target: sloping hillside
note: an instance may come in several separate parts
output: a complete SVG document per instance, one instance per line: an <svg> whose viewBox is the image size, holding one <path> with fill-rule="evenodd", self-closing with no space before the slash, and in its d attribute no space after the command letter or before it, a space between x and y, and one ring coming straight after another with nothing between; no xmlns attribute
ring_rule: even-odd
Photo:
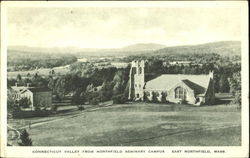
<svg viewBox="0 0 250 158"><path fill-rule="evenodd" d="M14 51L17 52L34 52L47 53L51 53L55 54L56 53L69 54L76 55L79 59L79 57L90 56L115 56L119 55L123 56L140 55L160 55L177 54L175 53L182 54L192 54L196 53L200 54L211 53L216 53L225 56L240 55L241 51L241 45L240 41L222 41L221 42L217 42L195 45L178 46L168 47L164 45L152 43L140 43L119 48L102 49L98 48L99 49L93 48L77 48L73 47L57 48L46 48L24 47L9 47L8 52Z"/></svg>
<svg viewBox="0 0 250 158"><path fill-rule="evenodd" d="M167 47L164 45L152 43L140 43L138 44L130 45L122 48L121 51L143 51L156 50L161 49Z"/></svg>
<svg viewBox="0 0 250 158"><path fill-rule="evenodd" d="M172 47L168 47L161 49L155 51L154 54L160 55L169 54L177 54L175 53L181 54L185 54L194 53L203 54L208 53L206 54L214 53L219 54L223 56L241 55L241 43L238 41L221 41L223 42L206 43L208 44L193 45Z"/></svg>

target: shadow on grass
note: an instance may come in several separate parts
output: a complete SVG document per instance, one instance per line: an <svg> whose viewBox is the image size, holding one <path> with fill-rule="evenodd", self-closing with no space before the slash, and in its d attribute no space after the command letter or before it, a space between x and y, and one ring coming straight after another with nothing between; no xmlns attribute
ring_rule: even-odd
<svg viewBox="0 0 250 158"><path fill-rule="evenodd" d="M177 145L186 146L191 146L189 145L199 146L200 141L204 146L209 146L213 145L218 146L229 146L233 145L236 146L240 144L240 132L238 132L239 128L237 127L228 127L211 130L207 127L203 127L201 126L196 128L192 127L172 129L164 129L159 126L154 127L141 130L132 129L134 130L125 130L121 129L110 132L104 132L100 137L92 135L91 137L80 139L80 142L85 142L83 146L143 146L179 146ZM234 141L229 139L232 135L232 132L237 139ZM217 137L221 138L224 133L227 139L223 138L224 139L218 139ZM221 134L217 136L217 133ZM208 137L204 137L205 134ZM177 140L181 140L180 142ZM105 135L105 137L102 136Z"/></svg>
<svg viewBox="0 0 250 158"><path fill-rule="evenodd" d="M223 104L228 105L232 102L231 101L230 99L220 99L216 98L215 101L216 102L212 105L222 105Z"/></svg>

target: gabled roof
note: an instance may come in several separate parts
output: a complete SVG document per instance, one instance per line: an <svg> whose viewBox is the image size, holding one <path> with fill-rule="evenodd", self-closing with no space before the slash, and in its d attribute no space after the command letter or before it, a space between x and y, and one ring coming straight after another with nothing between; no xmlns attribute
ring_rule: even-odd
<svg viewBox="0 0 250 158"><path fill-rule="evenodd" d="M206 88L199 85L189 80L186 79L181 81L191 89L195 91L193 92L196 94L204 94L206 91L207 86Z"/></svg>
<svg viewBox="0 0 250 158"><path fill-rule="evenodd" d="M28 87L22 86L11 86L11 90L12 89L17 92L20 92L27 88Z"/></svg>
<svg viewBox="0 0 250 158"><path fill-rule="evenodd" d="M165 74L147 82L145 86L145 89L158 90L169 90L174 86L179 83L182 82L195 91L196 94L206 93L205 92L208 86L210 80L210 76L208 75L194 75L176 74Z"/></svg>
<svg viewBox="0 0 250 158"><path fill-rule="evenodd" d="M30 91L34 93L35 92L42 92L53 91L47 87L32 87L18 86L12 86L11 89L12 89L16 92L18 93L22 93L21 94L29 90Z"/></svg>
<svg viewBox="0 0 250 158"><path fill-rule="evenodd" d="M26 89L30 90L32 92L47 92L52 90L47 87L31 87Z"/></svg>

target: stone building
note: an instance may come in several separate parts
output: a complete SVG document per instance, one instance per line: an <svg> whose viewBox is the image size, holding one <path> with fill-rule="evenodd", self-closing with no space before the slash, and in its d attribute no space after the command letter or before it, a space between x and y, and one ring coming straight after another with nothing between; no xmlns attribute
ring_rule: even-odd
<svg viewBox="0 0 250 158"><path fill-rule="evenodd" d="M137 101L137 100L146 101L144 100L150 101L163 102L184 103L197 105L208 104L213 104L215 97L214 90L214 86L213 73L212 71L205 75L198 75L176 74L163 74L149 81L145 81L145 72L144 74L145 62L143 61L133 61L131 65L130 74L130 78L129 83L130 81L129 94L129 99Z"/></svg>

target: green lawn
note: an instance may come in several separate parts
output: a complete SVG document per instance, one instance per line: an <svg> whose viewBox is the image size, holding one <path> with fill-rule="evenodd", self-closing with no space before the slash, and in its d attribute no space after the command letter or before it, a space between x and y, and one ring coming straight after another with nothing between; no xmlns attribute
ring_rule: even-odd
<svg viewBox="0 0 250 158"><path fill-rule="evenodd" d="M39 125L28 129L29 134L33 141L33 145L38 146L202 146L237 146L241 145L241 113L233 106L227 106L223 105L196 107L188 105L164 104L142 103L132 103L134 104L117 105L107 108L100 109L79 114L74 117L68 117L64 119Z"/></svg>
<svg viewBox="0 0 250 158"><path fill-rule="evenodd" d="M65 74L69 71L69 67L68 66L70 65L65 65L67 66L61 66L52 68L52 69L48 68L42 68L35 70L19 71L7 72L7 77L10 78L16 78L19 73L22 77L23 77L27 76L28 72L31 76L34 76L38 71L39 75L44 76L48 76L50 71L53 69L56 72L55 73Z"/></svg>

